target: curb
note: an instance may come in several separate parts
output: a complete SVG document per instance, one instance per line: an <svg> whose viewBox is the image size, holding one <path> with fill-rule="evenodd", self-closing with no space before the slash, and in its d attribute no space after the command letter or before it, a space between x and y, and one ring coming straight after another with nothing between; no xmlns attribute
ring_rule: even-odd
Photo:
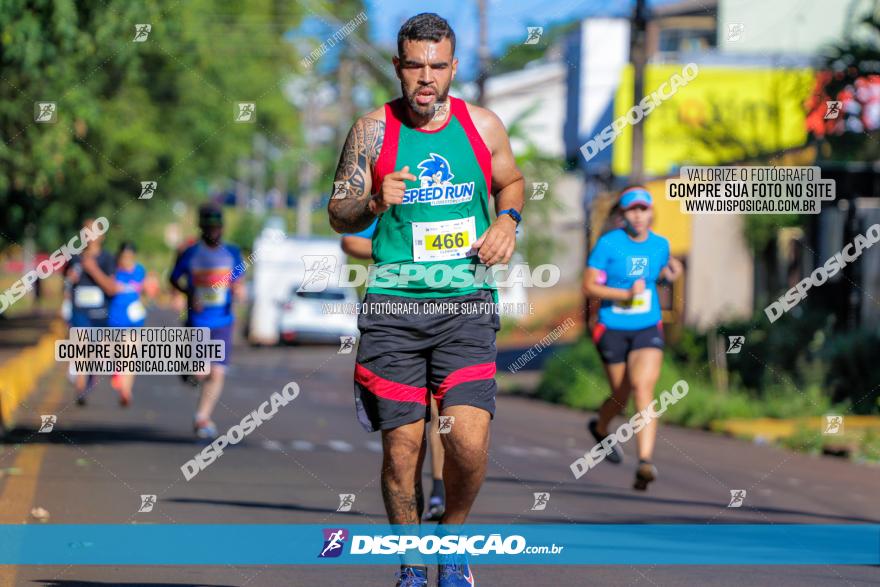
<svg viewBox="0 0 880 587"><path fill-rule="evenodd" d="M798 429L805 428L819 432L823 430L824 419L820 417L788 419L759 418L753 419L733 419L710 422L710 429L715 432L721 432L736 436L742 436L750 438L761 438L768 441L773 441L783 438L787 438L796 433ZM844 415L844 431L865 431L871 429L880 431L880 416L868 416ZM836 436L830 433L830 437Z"/></svg>
<svg viewBox="0 0 880 587"><path fill-rule="evenodd" d="M55 320L51 324L47 333L42 336L36 344L25 348L0 366L0 435L9 430L15 425L14 413L33 391L37 382L55 363L55 341L64 336L65 326L64 322L60 320Z"/></svg>

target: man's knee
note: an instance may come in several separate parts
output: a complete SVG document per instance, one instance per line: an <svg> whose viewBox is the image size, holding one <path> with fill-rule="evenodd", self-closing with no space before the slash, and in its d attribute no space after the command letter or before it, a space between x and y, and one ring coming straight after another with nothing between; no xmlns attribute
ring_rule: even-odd
<svg viewBox="0 0 880 587"><path fill-rule="evenodd" d="M444 450L444 458L449 458L457 461L466 463L471 462L481 462L487 458L488 438L488 430L469 430L466 432L459 432L457 435L454 430L447 434L441 435L442 442Z"/></svg>
<svg viewBox="0 0 880 587"><path fill-rule="evenodd" d="M402 474L413 470L417 465L422 446L422 442L421 437L406 433L396 429L385 434L383 438L383 450L386 466L392 472Z"/></svg>

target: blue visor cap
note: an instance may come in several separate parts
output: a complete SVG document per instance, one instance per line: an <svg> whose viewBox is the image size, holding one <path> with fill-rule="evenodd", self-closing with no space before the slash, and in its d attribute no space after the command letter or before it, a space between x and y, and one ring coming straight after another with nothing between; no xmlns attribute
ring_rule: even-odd
<svg viewBox="0 0 880 587"><path fill-rule="evenodd" d="M620 202L621 209L625 210L640 205L648 208L652 208L652 198L649 192L642 188L635 188L626 191L621 195Z"/></svg>

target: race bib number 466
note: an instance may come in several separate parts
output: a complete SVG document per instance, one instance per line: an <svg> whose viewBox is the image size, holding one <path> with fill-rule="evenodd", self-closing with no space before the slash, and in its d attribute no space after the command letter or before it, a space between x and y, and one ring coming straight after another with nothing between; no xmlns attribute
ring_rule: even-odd
<svg viewBox="0 0 880 587"><path fill-rule="evenodd" d="M472 245L476 240L475 217L435 222L412 222L413 248L413 261L436 261L457 259L467 257Z"/></svg>
<svg viewBox="0 0 880 587"><path fill-rule="evenodd" d="M463 247L469 244L470 241L468 232L457 232L453 233L437 234L430 238L426 245L426 249L432 251L440 251Z"/></svg>

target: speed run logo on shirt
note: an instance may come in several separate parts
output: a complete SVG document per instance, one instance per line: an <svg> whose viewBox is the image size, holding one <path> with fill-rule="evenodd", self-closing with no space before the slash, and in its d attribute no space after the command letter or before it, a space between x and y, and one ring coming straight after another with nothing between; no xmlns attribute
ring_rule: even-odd
<svg viewBox="0 0 880 587"><path fill-rule="evenodd" d="M404 196L402 204L426 203L433 206L463 203L471 201L475 190L475 182L453 184L452 181L455 177L447 160L443 157L435 153L430 153L430 158L423 160L417 167L422 171L419 175L420 187L406 190Z"/></svg>

